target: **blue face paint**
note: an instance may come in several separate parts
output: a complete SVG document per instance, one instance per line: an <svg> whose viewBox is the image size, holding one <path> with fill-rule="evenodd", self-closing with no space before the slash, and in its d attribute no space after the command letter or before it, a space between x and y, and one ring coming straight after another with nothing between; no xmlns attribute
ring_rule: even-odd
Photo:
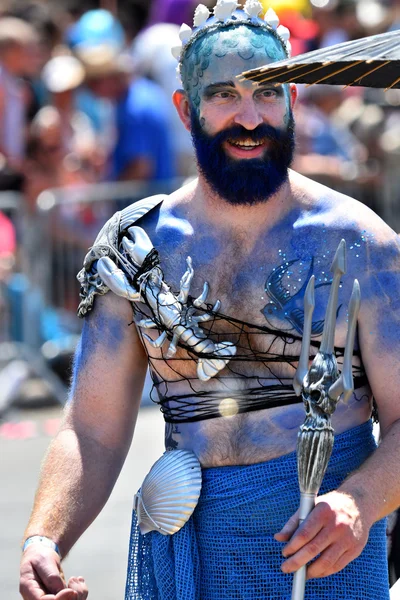
<svg viewBox="0 0 400 600"><path fill-rule="evenodd" d="M182 79L191 107L191 129L199 168L205 178L217 194L233 205L249 205L264 201L276 193L286 180L293 157L294 149L294 124L288 89L281 86L274 90L275 107L281 105L282 115L282 127L278 128L266 123L261 124L254 130L250 131L239 125L224 129L215 135L209 135L203 114L204 105L216 94L228 87L252 90L257 90L257 86L248 81L239 81L235 78L246 70L260 66L286 57L286 52L281 42L274 34L263 27L240 24L212 30L192 43L186 51L181 68ZM250 139L255 143L267 140L272 142L260 159L235 160L228 156L222 145L226 141L233 142L242 138ZM278 100L280 96L284 99L286 111ZM255 101L260 102L262 97L261 92Z"/></svg>
<svg viewBox="0 0 400 600"><path fill-rule="evenodd" d="M206 87L213 83L234 79L244 71L262 66L271 62L286 58L286 53L281 42L270 32L263 28L241 24L212 31L197 39L186 52L181 67L181 75L184 88L190 102L199 116L200 103ZM289 100L287 107L291 106L287 86L285 86L285 95ZM255 86L250 82L245 82L251 88Z"/></svg>

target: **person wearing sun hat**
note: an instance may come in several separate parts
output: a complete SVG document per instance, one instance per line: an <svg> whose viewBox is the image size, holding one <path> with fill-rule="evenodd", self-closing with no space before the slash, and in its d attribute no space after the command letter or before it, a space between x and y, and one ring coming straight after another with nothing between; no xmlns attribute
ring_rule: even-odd
<svg viewBox="0 0 400 600"><path fill-rule="evenodd" d="M78 154L82 151L87 152L89 148L95 146L95 134L89 118L77 106L77 91L84 82L86 74L82 62L75 57L67 53L55 56L48 61L42 72L42 80L50 96L50 104L57 113L61 135L60 143L63 152ZM48 108L44 106L38 114L37 121L41 122L41 112Z"/></svg>
<svg viewBox="0 0 400 600"><path fill-rule="evenodd" d="M112 46L106 44L78 49L77 54L85 67L86 77L86 84L96 98L103 98L112 102L115 109L115 146L111 153L109 178L127 180L171 180L175 174L175 154L171 138L169 118L168 101L161 87L154 82L142 76L135 66L133 58L127 53L118 51Z"/></svg>
<svg viewBox="0 0 400 600"><path fill-rule="evenodd" d="M183 83L172 98L183 123L193 137L199 178L171 194L146 198L117 213L105 224L87 254L78 277L82 287L78 315L85 319L83 334L76 356L70 403L61 430L48 454L33 514L25 534L21 589L24 600L37 600L45 593L66 593L59 563L104 505L115 482L131 442L147 365L153 377L155 399L165 418L165 454L154 464L135 497L125 600L288 600L295 571L309 563L306 597L315 600L389 600L384 517L400 503L400 469L397 458L400 432L398 295L400 253L397 235L360 203L297 174L290 168L295 146L293 107L297 96L296 86L254 85L243 78L242 72L289 56L290 33L271 9L261 19L262 7L257 0L248 0L241 11L236 0L218 0L212 13L204 4L196 8L193 27L183 24L173 51ZM328 377L315 363L302 381L307 415L324 424L324 415L338 406L332 418L336 441L316 506L299 530L296 440L305 416L296 376L299 363L308 372L309 358L320 357L325 349L336 350L342 371L355 384L346 387L346 403L320 390ZM357 316L348 303L356 276L364 292L356 339L353 345ZM384 439L378 450L372 434L372 391L378 406ZM349 258L346 277L343 252L347 241ZM310 348L302 352L303 333ZM314 283L315 299L309 296Z"/></svg>

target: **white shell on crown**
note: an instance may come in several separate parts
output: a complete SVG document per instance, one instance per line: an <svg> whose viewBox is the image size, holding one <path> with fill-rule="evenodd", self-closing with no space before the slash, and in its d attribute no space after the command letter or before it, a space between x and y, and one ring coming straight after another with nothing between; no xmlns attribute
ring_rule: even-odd
<svg viewBox="0 0 400 600"><path fill-rule="evenodd" d="M141 488L135 496L134 505L140 530L143 535L151 531L157 531L164 535L172 535L181 529L189 519L197 505L201 489L202 480L200 463L193 452L185 450L166 451L161 458L157 460L144 480Z"/></svg>
<svg viewBox="0 0 400 600"><path fill-rule="evenodd" d="M288 51L288 56L290 57L292 53L292 46L290 41L288 40L285 45L286 47L287 53Z"/></svg>
<svg viewBox="0 0 400 600"><path fill-rule="evenodd" d="M180 56L182 51L183 45L181 44L171 48L171 52L174 58L178 60L180 59Z"/></svg>
<svg viewBox="0 0 400 600"><path fill-rule="evenodd" d="M269 8L265 15L264 19L273 29L277 29L278 26L280 21L277 15L273 9Z"/></svg>
<svg viewBox="0 0 400 600"><path fill-rule="evenodd" d="M247 0L244 6L244 11L252 18L257 18L263 10L263 7L259 0Z"/></svg>
<svg viewBox="0 0 400 600"><path fill-rule="evenodd" d="M204 25L210 16L211 15L210 11L205 5L201 4L197 6L197 7L194 14L194 21L193 23L194 27L200 27Z"/></svg>
<svg viewBox="0 0 400 600"><path fill-rule="evenodd" d="M282 25L281 25L276 29L277 33L284 42L286 42L289 40L290 36L290 32L288 28Z"/></svg>
<svg viewBox="0 0 400 600"><path fill-rule="evenodd" d="M189 40L192 34L192 30L188 25L184 23L181 27L179 33L179 37L183 44L186 44Z"/></svg>
<svg viewBox="0 0 400 600"><path fill-rule="evenodd" d="M227 19L232 16L233 12L237 9L239 5L237 0L218 0L216 5L214 8L214 15L218 20L223 22Z"/></svg>

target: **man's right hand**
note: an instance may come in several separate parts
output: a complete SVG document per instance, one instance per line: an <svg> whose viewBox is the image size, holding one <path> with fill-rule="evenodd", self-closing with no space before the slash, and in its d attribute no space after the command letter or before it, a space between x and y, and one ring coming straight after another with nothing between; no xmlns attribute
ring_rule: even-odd
<svg viewBox="0 0 400 600"><path fill-rule="evenodd" d="M85 600L88 596L88 590L83 577L72 577L66 584L61 565L61 560L58 554L53 550L39 544L31 544L24 552L21 560L20 575L20 590L23 600Z"/></svg>

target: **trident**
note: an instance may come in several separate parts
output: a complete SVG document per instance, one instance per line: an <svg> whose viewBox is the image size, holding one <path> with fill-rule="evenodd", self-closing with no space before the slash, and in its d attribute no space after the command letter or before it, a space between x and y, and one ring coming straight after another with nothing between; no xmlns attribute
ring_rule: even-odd
<svg viewBox="0 0 400 600"><path fill-rule="evenodd" d="M309 369L309 359L313 310L315 305L314 296L314 276L311 277L306 289L304 300L304 324L302 346L297 370L293 382L293 386L297 397L301 394L305 406L306 418L299 431L297 445L297 459L300 494L299 525L304 521L312 510L331 456L334 440L334 431L331 425L331 416L334 412L342 394L344 403L349 400L354 390L352 371L352 359L358 314L360 306L360 283L355 279L349 305L348 326L342 371L339 375L334 349L334 340L339 287L341 278L346 272L346 242L342 239L336 252L331 268L333 277L325 319L321 345ZM306 580L306 566L302 566L294 575L292 593L292 600L303 600Z"/></svg>

